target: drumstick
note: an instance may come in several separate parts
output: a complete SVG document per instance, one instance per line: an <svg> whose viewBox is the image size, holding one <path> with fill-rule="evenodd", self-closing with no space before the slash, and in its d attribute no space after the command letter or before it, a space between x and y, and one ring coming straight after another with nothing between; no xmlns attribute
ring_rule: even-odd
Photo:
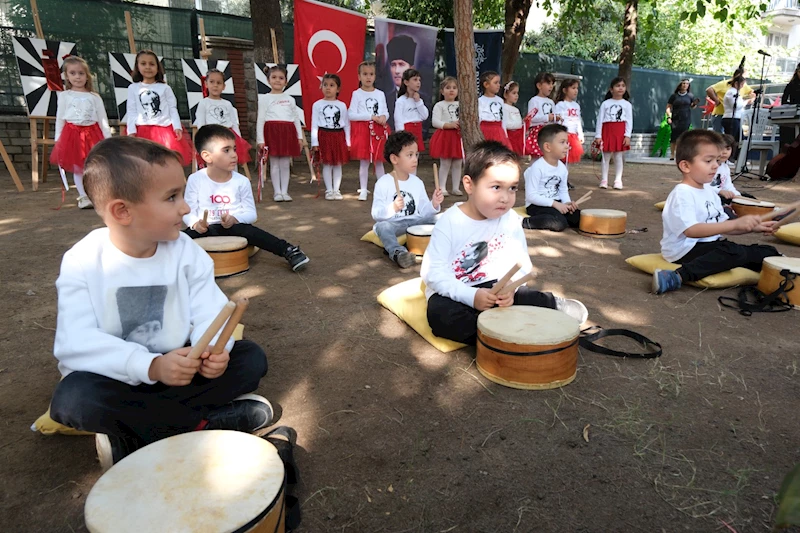
<svg viewBox="0 0 800 533"><path fill-rule="evenodd" d="M204 210L203 218L203 222L206 223L207 223L208 214L208 210Z"/></svg>
<svg viewBox="0 0 800 533"><path fill-rule="evenodd" d="M504 295L512 292L524 284L534 279L534 273L529 273L524 276L504 287L502 291L502 295Z"/></svg>
<svg viewBox="0 0 800 533"><path fill-rule="evenodd" d="M439 184L439 180L438 167L436 163L433 163L433 169L435 185L435 191L438 191L440 188Z"/></svg>
<svg viewBox="0 0 800 533"><path fill-rule="evenodd" d="M504 287L513 276L523 266L519 263L518 263L510 269L492 288L490 291L493 294L498 294L500 290Z"/></svg>
<svg viewBox="0 0 800 533"><path fill-rule="evenodd" d="M783 215L776 223L773 228L777 228L783 225L797 217L800 212L797 208L792 208Z"/></svg>
<svg viewBox="0 0 800 533"><path fill-rule="evenodd" d="M398 179L394 174L395 173L392 173L393 179L394 177L394 182L396 190L397 196L399 197L403 196L401 194L401 191Z"/></svg>
<svg viewBox="0 0 800 533"><path fill-rule="evenodd" d="M227 342L237 326L241 319L243 314L247 307L249 302L248 298L244 297L237 301L235 309L222 330L216 342L211 351L211 354L217 354L222 353Z"/></svg>
<svg viewBox="0 0 800 533"><path fill-rule="evenodd" d="M785 216L800 208L800 201L797 201L786 206L780 209L774 210L767 214L761 216L761 221L763 222L772 220L779 216Z"/></svg>
<svg viewBox="0 0 800 533"><path fill-rule="evenodd" d="M575 204L579 206L582 203L587 201L591 199L591 197L592 191L589 191L589 192L576 201Z"/></svg>
<svg viewBox="0 0 800 533"><path fill-rule="evenodd" d="M223 326L225 322L231 315L236 307L235 302L228 301L197 342L191 349L186 358L195 359L199 358L215 335Z"/></svg>

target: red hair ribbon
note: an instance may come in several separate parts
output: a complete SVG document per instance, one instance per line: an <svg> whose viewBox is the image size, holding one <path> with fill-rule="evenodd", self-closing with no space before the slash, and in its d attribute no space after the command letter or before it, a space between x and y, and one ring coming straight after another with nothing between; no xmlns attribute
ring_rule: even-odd
<svg viewBox="0 0 800 533"><path fill-rule="evenodd" d="M64 60L71 56L71 54L66 54L62 56L62 60Z"/></svg>
<svg viewBox="0 0 800 533"><path fill-rule="evenodd" d="M207 76L201 76L203 75L200 76L201 88L202 94L204 98L209 96L208 95L208 90L206 82L207 78Z"/></svg>

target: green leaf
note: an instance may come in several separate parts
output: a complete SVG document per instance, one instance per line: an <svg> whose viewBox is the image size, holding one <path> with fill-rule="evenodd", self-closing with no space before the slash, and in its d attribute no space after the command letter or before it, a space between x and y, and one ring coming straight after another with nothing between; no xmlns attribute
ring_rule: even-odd
<svg viewBox="0 0 800 533"><path fill-rule="evenodd" d="M798 464L787 474L783 481L778 494L778 508L775 519L776 523L776 527L782 528L800 525L800 464Z"/></svg>

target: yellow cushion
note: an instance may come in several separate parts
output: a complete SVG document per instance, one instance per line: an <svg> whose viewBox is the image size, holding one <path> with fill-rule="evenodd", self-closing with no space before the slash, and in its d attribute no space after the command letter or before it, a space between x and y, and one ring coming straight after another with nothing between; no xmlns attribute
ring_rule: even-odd
<svg viewBox="0 0 800 533"><path fill-rule="evenodd" d="M50 416L50 408L46 412L37 419L31 427L31 430L40 432L45 435L59 434L66 435L92 435L93 433L74 429L54 421ZM243 340L244 325L240 323L236 327L232 335L235 341Z"/></svg>
<svg viewBox="0 0 800 533"><path fill-rule="evenodd" d="M666 201L662 201L654 204L654 207L658 209L659 210L663 211Z"/></svg>
<svg viewBox="0 0 800 533"><path fill-rule="evenodd" d="M524 218L530 217L526 211L526 207L524 206L519 206L521 207L517 207L513 208L514 211Z"/></svg>
<svg viewBox="0 0 800 533"><path fill-rule="evenodd" d="M363 236L362 236L360 240L372 243L382 248L384 247L382 242L374 231L375 230L371 230ZM398 237L398 242L401 246L406 244L406 236L405 234Z"/></svg>
<svg viewBox="0 0 800 533"><path fill-rule="evenodd" d="M800 221L782 226L776 231L775 236L782 241L800 246Z"/></svg>
<svg viewBox="0 0 800 533"><path fill-rule="evenodd" d="M435 336L432 332L427 320L427 301L425 297L424 287L421 278L415 278L390 287L378 295L378 302L405 322L428 342L440 351L445 353L462 348L466 345Z"/></svg>
<svg viewBox="0 0 800 533"><path fill-rule="evenodd" d="M742 267L738 267L733 269L706 277L696 282L690 282L687 284L703 288L727 288L742 285L757 285L760 275L756 272ZM632 266L647 273L652 274L656 269L671 270L675 270L681 266L667 261L659 254L645 254L627 258L626 262Z"/></svg>

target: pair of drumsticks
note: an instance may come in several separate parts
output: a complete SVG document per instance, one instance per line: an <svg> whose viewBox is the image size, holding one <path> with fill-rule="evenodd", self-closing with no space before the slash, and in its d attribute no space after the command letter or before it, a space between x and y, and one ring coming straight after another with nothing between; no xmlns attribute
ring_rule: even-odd
<svg viewBox="0 0 800 533"><path fill-rule="evenodd" d="M248 298L240 298L237 302L228 301L187 355L189 359L198 359L206 349L215 335L222 329L217 341L211 350L211 354L220 354L224 350L225 346L233 333L249 303Z"/></svg>
<svg viewBox="0 0 800 533"><path fill-rule="evenodd" d="M767 214L761 216L761 221L764 222L776 219L778 219L777 223L773 226L773 229L780 227L796 217L800 214L800 200L781 208L773 211Z"/></svg>
<svg viewBox="0 0 800 533"><path fill-rule="evenodd" d="M533 281L534 277L533 273L529 273L515 281L509 284L510 279L523 267L520 263L517 263L494 285L490 291L492 294L497 295L502 292L503 295L513 293L516 289L529 281Z"/></svg>
<svg viewBox="0 0 800 533"><path fill-rule="evenodd" d="M440 189L438 175L438 167L436 163L433 164L433 169L435 185L435 191L438 191ZM393 174L396 191L398 197L401 196L401 191L399 183L397 177Z"/></svg>
<svg viewBox="0 0 800 533"><path fill-rule="evenodd" d="M583 203L591 199L592 192L591 190L588 192L575 202L575 205L578 206L582 203Z"/></svg>

